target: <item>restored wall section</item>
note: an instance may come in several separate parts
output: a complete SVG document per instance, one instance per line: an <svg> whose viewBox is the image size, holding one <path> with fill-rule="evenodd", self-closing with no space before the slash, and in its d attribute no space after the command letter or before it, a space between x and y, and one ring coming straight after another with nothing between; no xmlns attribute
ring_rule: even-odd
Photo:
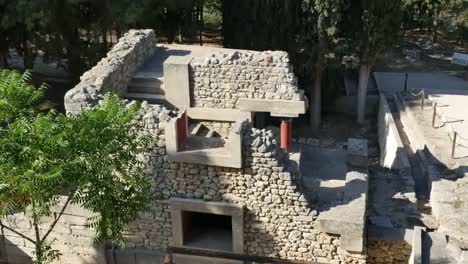
<svg viewBox="0 0 468 264"><path fill-rule="evenodd" d="M195 58L190 62L190 86L192 103L191 107L200 107L234 109L238 109L238 98L289 100L299 101L302 100L302 95L297 86L297 80L289 63L289 58L287 52L277 51L269 51L261 52L241 50L237 51L232 51L214 52L210 56Z"/></svg>
<svg viewBox="0 0 468 264"><path fill-rule="evenodd" d="M153 30L129 30L118 42L99 63L90 70L81 76L79 84L65 94L65 108L68 113L76 113L81 111L82 109L92 107L101 99L103 94L111 91L121 95L126 92L128 82L132 79L137 69L147 58L153 54L156 47L157 40Z"/></svg>
<svg viewBox="0 0 468 264"><path fill-rule="evenodd" d="M163 250L171 244L172 237L169 199L173 197L227 202L244 206L245 253L249 254L328 263L365 263L365 256L358 254L351 254L341 249L339 237L321 233L318 229L317 212L304 196L301 187L301 178L297 166L289 160L286 153L280 149L277 140L271 131L246 128L243 133L244 169L237 169L172 162L168 162L165 153L164 123L157 112L153 109L150 114L145 114L144 121L156 144L152 153L148 157L148 171L155 181L154 191L163 200L154 204L151 212L143 214L131 227L128 235L131 246Z"/></svg>

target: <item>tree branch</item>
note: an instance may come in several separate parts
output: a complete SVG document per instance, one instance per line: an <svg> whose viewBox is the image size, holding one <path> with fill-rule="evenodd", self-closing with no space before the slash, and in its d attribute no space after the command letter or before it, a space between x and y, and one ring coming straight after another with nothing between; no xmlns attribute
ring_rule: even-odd
<svg viewBox="0 0 468 264"><path fill-rule="evenodd" d="M36 241L35 241L27 236L9 227L5 225L4 225L2 221L0 221L0 225L1 227L6 229L20 236L34 244L36 244Z"/></svg>
<svg viewBox="0 0 468 264"><path fill-rule="evenodd" d="M67 207L75 193L76 189L69 194L69 195L64 205L56 218L49 228L46 233L43 237L40 242L43 243L50 234L52 231Z"/></svg>

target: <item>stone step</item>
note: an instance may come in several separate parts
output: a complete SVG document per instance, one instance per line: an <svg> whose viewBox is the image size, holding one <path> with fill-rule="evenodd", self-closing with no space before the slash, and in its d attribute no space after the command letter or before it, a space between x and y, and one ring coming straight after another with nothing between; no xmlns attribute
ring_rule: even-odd
<svg viewBox="0 0 468 264"><path fill-rule="evenodd" d="M137 82L131 81L128 86L128 92L131 93L144 93L157 94L161 94L161 95L165 94L164 87L164 83L158 82L160 83L152 82Z"/></svg>
<svg viewBox="0 0 468 264"><path fill-rule="evenodd" d="M147 101L148 103L161 104L165 103L165 96L160 94L142 93L127 93L126 92L125 97L132 100Z"/></svg>
<svg viewBox="0 0 468 264"><path fill-rule="evenodd" d="M142 80L163 80L164 76L163 72L156 72L140 71L135 73L133 78L135 79Z"/></svg>
<svg viewBox="0 0 468 264"><path fill-rule="evenodd" d="M199 123L197 124L192 128L190 133L193 135L197 135L202 127L202 125L203 124Z"/></svg>
<svg viewBox="0 0 468 264"><path fill-rule="evenodd" d="M210 138L214 136L216 132L212 129L210 129L206 135L207 138Z"/></svg>
<svg viewBox="0 0 468 264"><path fill-rule="evenodd" d="M162 72L136 72L132 79L133 84L134 83L145 83L160 84L164 83L164 76Z"/></svg>

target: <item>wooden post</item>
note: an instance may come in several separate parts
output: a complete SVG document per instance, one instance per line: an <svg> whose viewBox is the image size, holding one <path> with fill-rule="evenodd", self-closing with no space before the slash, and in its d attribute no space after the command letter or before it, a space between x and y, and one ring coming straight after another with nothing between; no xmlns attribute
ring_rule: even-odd
<svg viewBox="0 0 468 264"><path fill-rule="evenodd" d="M454 135L452 143L452 145L451 158L454 159L455 155L456 141L457 137L457 133L458 132L454 131Z"/></svg>
<svg viewBox="0 0 468 264"><path fill-rule="evenodd" d="M172 254L169 253L165 255L164 262L162 263L167 264L173 264L172 259Z"/></svg>
<svg viewBox="0 0 468 264"><path fill-rule="evenodd" d="M435 102L433 106L433 110L432 123L432 128L435 128L436 115L437 111L436 113L437 109L436 111L437 107L437 102Z"/></svg>
<svg viewBox="0 0 468 264"><path fill-rule="evenodd" d="M421 95L421 110L425 109L424 108L425 98L425 93L423 88Z"/></svg>

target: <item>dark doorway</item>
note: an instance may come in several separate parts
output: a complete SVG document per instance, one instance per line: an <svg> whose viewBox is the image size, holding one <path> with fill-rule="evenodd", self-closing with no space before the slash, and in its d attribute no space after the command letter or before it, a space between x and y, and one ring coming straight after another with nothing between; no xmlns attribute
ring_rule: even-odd
<svg viewBox="0 0 468 264"><path fill-rule="evenodd" d="M231 252L233 251L232 242L232 217L227 215L220 215L187 211L183 211L182 214L183 242L184 247L185 246Z"/></svg>

